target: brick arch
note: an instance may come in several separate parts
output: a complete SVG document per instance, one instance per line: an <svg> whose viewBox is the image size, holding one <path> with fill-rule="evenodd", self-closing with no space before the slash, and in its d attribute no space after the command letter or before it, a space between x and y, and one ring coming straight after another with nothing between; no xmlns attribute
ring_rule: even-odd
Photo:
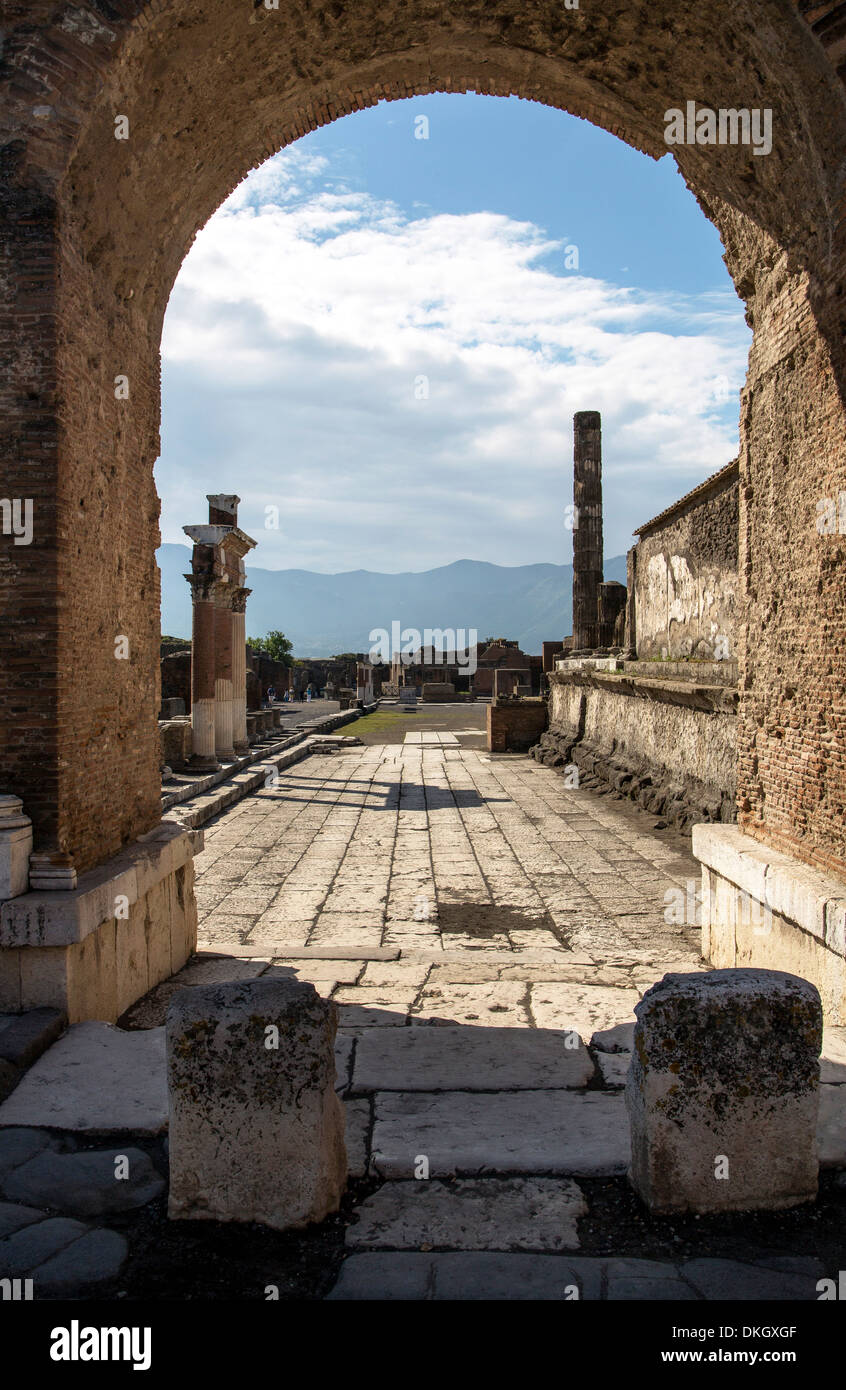
<svg viewBox="0 0 846 1390"><path fill-rule="evenodd" d="M578 12L555 0L284 0L277 11L243 0L196 6L184 0L115 0L86 6L31 0L14 6L2 58L8 97L2 139L9 194L6 356L13 366L3 415L8 473L3 495L34 497L38 521L33 547L5 553L0 582L8 604L14 580L18 605L0 637L0 673L5 729L4 788L20 794L35 822L38 847L67 855L80 870L104 859L159 819L159 791L155 727L158 681L158 507L151 472L159 450L159 336L169 292L192 237L248 170L306 131L375 101L437 91L517 94L592 120L652 157L663 155L663 112L689 99L713 107L771 107L775 146L765 159L738 148L680 147L676 157L688 184L723 236L727 262L756 333L741 410L743 502L741 550L747 597L742 665L740 816L755 833L846 871L846 717L839 719L846 679L846 592L838 540L824 546L813 530L813 501L845 484L844 479L842 301L844 258L841 212L846 119L842 86L822 39L787 0L718 0L681 14L673 0L582 0ZM130 400L115 402L111 383L119 372L130 378ZM114 636L130 636L130 663L114 661ZM114 116L129 117L130 140L114 139Z"/></svg>

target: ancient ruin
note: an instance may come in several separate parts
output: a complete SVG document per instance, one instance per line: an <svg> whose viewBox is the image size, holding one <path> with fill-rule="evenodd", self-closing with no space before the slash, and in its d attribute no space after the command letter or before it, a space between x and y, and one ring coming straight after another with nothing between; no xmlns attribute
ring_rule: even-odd
<svg viewBox="0 0 846 1390"><path fill-rule="evenodd" d="M712 0L711 5L387 0L364 3L9 0L1 38L3 512L32 505L32 537L0 552L0 1092L0 1281L31 1281L39 1298L144 1297L159 1285L213 1299L236 1267L243 1297L600 1300L713 1300L842 1299L843 1174L846 1164L846 480L844 11L831 0ZM192 641L174 659L174 693L162 693L155 462L159 454L161 325L180 265L198 232L251 168L317 127L385 100L464 91L522 97L586 119L655 160L668 153L716 231L754 336L741 398L738 457L639 530L626 589L603 578L600 413L584 409L575 419L573 634L551 632L540 658L502 641L477 651L477 688L420 654L420 706L361 652L332 669L334 706L305 730L264 705L268 673L247 665L245 557L255 542L238 528L236 496L211 494L208 522L191 526ZM263 1055L219 1152L200 1144L206 1166L185 1161L202 1128L176 1031L216 1027L208 1010L248 1009L254 990L289 1001L310 1109L303 1144L286 1152L285 1192L318 1171L311 1200L273 1212L273 1164L283 1142L273 1056ZM694 1111L716 1076L724 1088L723 1138L761 1127L744 1182L713 1248L665 1213L692 1209L690 1145L659 1108L677 1083ZM159 1208L169 1173L166 1018L171 1005L171 1082L188 1098L174 1126L173 1213L257 1216L269 1230L335 1214L273 1252L291 1283L256 1265L256 1232L241 1247L185 1243ZM767 115L767 144L667 135L667 111L698 106L713 120ZM263 1141L239 1175L241 1134L257 1121ZM768 1086L755 1092L750 1037L767 1063ZM324 673L317 661L291 678L299 693ZM231 1078L206 1069L202 1083L219 1099ZM252 1178L262 1201L242 1200L234 1175ZM744 1225L736 1210L792 1206Z"/></svg>

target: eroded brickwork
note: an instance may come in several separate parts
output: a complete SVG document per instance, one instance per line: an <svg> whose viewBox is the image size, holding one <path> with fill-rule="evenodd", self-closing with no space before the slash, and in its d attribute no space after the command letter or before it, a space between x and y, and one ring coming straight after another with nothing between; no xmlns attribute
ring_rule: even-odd
<svg viewBox="0 0 846 1390"><path fill-rule="evenodd" d="M440 90L519 95L581 114L655 157L665 154L663 112L689 98L708 105L773 109L774 149L765 159L742 147L677 147L682 173L723 236L730 269L756 332L743 409L741 463L742 699L739 787L741 817L755 834L791 842L801 855L845 868L846 600L842 538L815 533L816 498L844 488L842 155L846 134L843 93L815 11L802 15L779 0L717 0L705 7L615 0L573 11L552 0L445 0L426 4L387 0L283 2L278 11L233 0L198 7L183 0L125 0L74 8L53 0L8 0L4 16L0 147L8 180L0 273L4 494L35 499L36 536L31 547L3 547L0 562L0 689L4 789L21 795L34 822L37 848L64 851L83 870L158 819L158 505L151 472L159 449L159 340L164 309L179 266L197 230L249 169L300 134L377 100ZM120 115L128 121L128 140L114 138ZM115 396L118 375L128 378L128 398ZM114 656L119 636L128 638L128 656Z"/></svg>

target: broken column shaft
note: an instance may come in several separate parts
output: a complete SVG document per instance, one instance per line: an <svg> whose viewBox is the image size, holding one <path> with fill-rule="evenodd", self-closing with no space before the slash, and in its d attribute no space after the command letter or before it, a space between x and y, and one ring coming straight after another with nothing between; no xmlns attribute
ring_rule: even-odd
<svg viewBox="0 0 846 1390"><path fill-rule="evenodd" d="M601 415L595 411L585 411L574 414L574 504L575 510L573 536L573 652L593 650L599 646L598 597L603 580L603 539L601 461Z"/></svg>

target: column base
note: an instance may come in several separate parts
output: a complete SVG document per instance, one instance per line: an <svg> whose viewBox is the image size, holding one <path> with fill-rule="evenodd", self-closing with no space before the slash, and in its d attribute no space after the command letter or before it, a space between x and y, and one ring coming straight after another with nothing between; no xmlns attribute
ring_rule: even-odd
<svg viewBox="0 0 846 1390"><path fill-rule="evenodd" d="M236 753L239 757L247 755L249 752L250 746L248 741L244 740L245 741L236 741L233 746Z"/></svg>
<svg viewBox="0 0 846 1390"><path fill-rule="evenodd" d="M218 750L216 754L219 764L233 762L237 760L237 755L233 747L229 749Z"/></svg>
<svg viewBox="0 0 846 1390"><path fill-rule="evenodd" d="M846 1025L846 883L744 834L736 825L701 824L693 826L693 852L702 864L702 954L718 968L761 967L793 973L815 984L821 995L826 1025Z"/></svg>
<svg viewBox="0 0 846 1390"><path fill-rule="evenodd" d="M77 887L77 872L67 855L59 854L43 853L35 852L29 856L29 888L34 891L74 891Z"/></svg>
<svg viewBox="0 0 846 1390"><path fill-rule="evenodd" d="M201 755L194 755L188 760L187 767L189 771L208 772L215 772L220 770L220 764L216 757L212 757Z"/></svg>
<svg viewBox="0 0 846 1390"><path fill-rule="evenodd" d="M189 831L165 821L158 828L95 869L82 874L74 892L28 892L0 905L0 1012L20 1012L44 1006L60 1009L71 1023L92 1019L114 1022L144 993L180 969L197 947L197 912L193 889L193 854L202 849L202 831Z"/></svg>

